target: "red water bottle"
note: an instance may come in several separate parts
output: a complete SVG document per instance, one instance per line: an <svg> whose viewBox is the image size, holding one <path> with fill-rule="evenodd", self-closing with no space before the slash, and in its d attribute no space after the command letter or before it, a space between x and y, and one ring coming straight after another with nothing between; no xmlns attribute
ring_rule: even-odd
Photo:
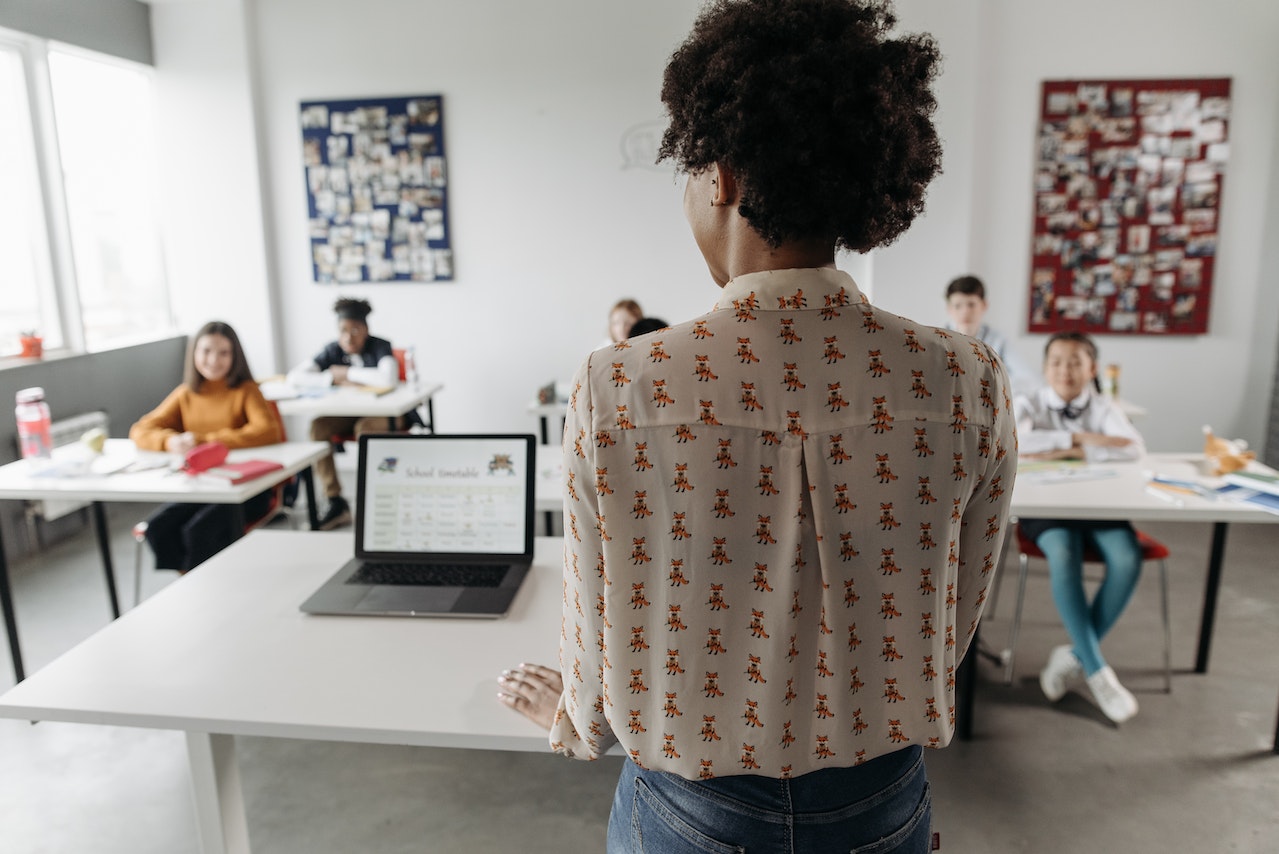
<svg viewBox="0 0 1279 854"><path fill-rule="evenodd" d="M44 398L44 389L40 387L33 387L18 391L16 395L16 407L15 411L21 454L24 459L43 458L52 457L51 416L50 410Z"/></svg>

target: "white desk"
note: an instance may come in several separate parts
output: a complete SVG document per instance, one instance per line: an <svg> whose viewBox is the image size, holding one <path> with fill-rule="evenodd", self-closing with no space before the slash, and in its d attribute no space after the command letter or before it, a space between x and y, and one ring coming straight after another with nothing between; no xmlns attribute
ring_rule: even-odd
<svg viewBox="0 0 1279 854"><path fill-rule="evenodd" d="M1197 466L1202 454L1153 453L1138 462L1098 463L1097 470L1113 472L1114 476L1095 478L1082 477L1072 482L1047 482L1036 475L1018 476L1012 495L1012 514L1019 517L1094 520L1114 520L1213 523L1195 668L1196 673L1206 673L1224 558L1226 533L1229 523L1279 524L1277 515L1223 499L1215 500L1189 495L1178 505L1146 492L1151 472L1174 479L1204 481ZM967 655L958 678L959 737L971 737L975 655ZM1279 729L1276 730L1275 752L1279 753ZM976 652L975 642L969 652Z"/></svg>
<svg viewBox="0 0 1279 854"><path fill-rule="evenodd" d="M353 547L349 533L307 533L258 530L245 537L0 697L0 716L186 731L204 852L249 852L249 844L234 748L235 735L468 748L549 751L546 733L495 700L497 673L521 661L557 661L561 613L561 540L538 538L533 566L505 619L489 620L311 616L300 613L297 606L342 565Z"/></svg>
<svg viewBox="0 0 1279 854"><path fill-rule="evenodd" d="M210 476L192 477L163 468L72 477L39 476L30 461L18 460L0 468L0 499L34 500L60 498L92 502L95 525L113 616L120 616L104 508L105 502L187 503L240 505L257 494L298 474L306 488L311 527L317 527L311 465L331 452L327 442L287 442L274 445L232 450L228 460L265 459L280 462L283 468L238 485ZM23 681L25 674L16 627L6 558L0 531L0 598L17 682ZM116 460L169 461L172 455L138 451L128 439L112 439L107 442L102 461L109 464ZM55 461L79 450L72 445L55 450Z"/></svg>
<svg viewBox="0 0 1279 854"><path fill-rule="evenodd" d="M531 402L528 406L528 412L537 415L539 419L539 440L542 445L553 444L558 444L563 432L568 402L559 400L547 403ZM553 441L550 435L549 424L551 418L560 418L560 430Z"/></svg>
<svg viewBox="0 0 1279 854"><path fill-rule="evenodd" d="M394 420L423 405L427 408L426 428L435 433L433 406L433 396L443 389L443 384L420 381L415 385L401 383L392 390L380 395L353 386L334 386L326 393L315 396L306 396L276 400L281 415L313 418L329 416L346 417L385 417L392 422L390 429L394 429Z"/></svg>

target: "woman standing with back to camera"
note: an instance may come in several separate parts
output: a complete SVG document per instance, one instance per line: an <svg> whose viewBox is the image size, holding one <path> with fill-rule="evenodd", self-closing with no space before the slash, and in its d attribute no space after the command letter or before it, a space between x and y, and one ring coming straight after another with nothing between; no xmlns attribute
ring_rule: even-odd
<svg viewBox="0 0 1279 854"><path fill-rule="evenodd" d="M618 742L627 755L608 822L608 851L886 852L927 850L931 802L920 749L948 744L954 729L954 674L977 624L1007 520L1016 456L1006 376L990 349L975 339L918 324L872 307L834 262L837 249L864 251L893 241L922 209L925 187L939 169L940 147L931 119L938 50L927 36L887 37L896 20L886 6L866 0L722 0L708 5L666 67L661 96L671 117L660 152L687 174L684 213L720 293L709 314L593 353L576 375L565 434L565 590L559 669L525 663L501 674L499 699L549 729L552 749L577 758L596 758Z"/></svg>

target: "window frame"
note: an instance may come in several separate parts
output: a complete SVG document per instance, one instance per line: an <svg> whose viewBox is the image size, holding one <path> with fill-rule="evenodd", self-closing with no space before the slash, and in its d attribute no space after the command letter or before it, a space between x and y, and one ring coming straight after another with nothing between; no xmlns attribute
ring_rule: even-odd
<svg viewBox="0 0 1279 854"><path fill-rule="evenodd" d="M88 347L74 253L73 239L58 136L49 58L51 50L142 73L154 84L155 69L147 64L0 27L0 48L12 50L18 55L22 65L40 199L38 217L41 224L45 253L40 262L47 267L52 279L51 285L41 285L41 316L43 324L55 323L61 335L61 344L45 351L47 355L71 355L105 351L170 337L177 332L163 251L163 233L155 234L161 256L159 260L166 301L167 323L161 329L150 329L143 334L117 337L92 350ZM0 353L0 364L20 360Z"/></svg>

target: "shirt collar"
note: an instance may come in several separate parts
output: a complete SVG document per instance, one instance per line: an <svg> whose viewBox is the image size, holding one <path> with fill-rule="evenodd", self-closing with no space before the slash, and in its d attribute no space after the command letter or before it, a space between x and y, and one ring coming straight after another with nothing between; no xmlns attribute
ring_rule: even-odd
<svg viewBox="0 0 1279 854"><path fill-rule="evenodd" d="M1063 400L1050 386L1044 386L1043 390L1045 397L1050 409L1058 410L1069 406L1075 409L1083 409L1091 399L1092 394L1092 390L1086 387L1080 395L1069 401Z"/></svg>
<svg viewBox="0 0 1279 854"><path fill-rule="evenodd" d="M725 284L715 306L715 310L777 311L809 309L813 310L836 309L841 306L868 302L848 273L834 268L802 268L756 272L738 276Z"/></svg>

